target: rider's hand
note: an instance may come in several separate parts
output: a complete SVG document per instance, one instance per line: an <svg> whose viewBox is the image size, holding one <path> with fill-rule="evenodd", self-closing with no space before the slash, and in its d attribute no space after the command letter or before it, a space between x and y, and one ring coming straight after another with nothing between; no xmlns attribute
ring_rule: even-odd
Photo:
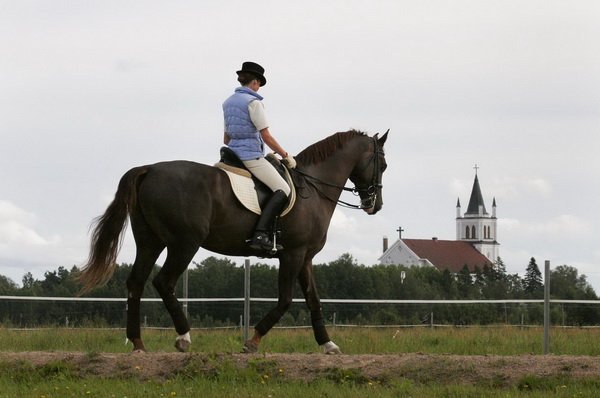
<svg viewBox="0 0 600 398"><path fill-rule="evenodd" d="M289 169L294 169L297 165L295 159L290 155L289 155L282 159L282 163Z"/></svg>

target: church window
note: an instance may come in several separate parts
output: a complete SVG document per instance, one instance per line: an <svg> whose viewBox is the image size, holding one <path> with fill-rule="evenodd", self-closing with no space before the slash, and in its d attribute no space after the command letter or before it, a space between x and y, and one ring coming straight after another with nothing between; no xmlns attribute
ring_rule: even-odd
<svg viewBox="0 0 600 398"><path fill-rule="evenodd" d="M476 239L476 231L475 226L472 226L471 229L471 237L472 239Z"/></svg>
<svg viewBox="0 0 600 398"><path fill-rule="evenodd" d="M466 239L470 239L470 228L468 225L466 228Z"/></svg>

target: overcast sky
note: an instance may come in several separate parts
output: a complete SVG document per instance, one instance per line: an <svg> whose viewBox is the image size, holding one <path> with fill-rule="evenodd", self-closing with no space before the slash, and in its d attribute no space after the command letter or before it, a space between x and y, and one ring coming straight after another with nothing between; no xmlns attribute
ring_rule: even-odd
<svg viewBox="0 0 600 398"><path fill-rule="evenodd" d="M381 253L383 235L395 241L399 225L405 238L455 239L456 198L466 211L477 163L481 188L488 211L496 197L500 254L510 273L523 273L532 256L543 270L544 260L577 267L600 294L600 183L600 50L600 3L596 1L304 1L300 2L270 1L0 1L0 273L19 283L26 271L41 279L46 271L85 263L89 246L89 224L110 203L121 175L133 166L183 158L213 165L222 142L222 101L237 87L235 71L248 59L265 66L268 85L261 89L273 133L291 154L335 132L356 128L372 134L390 129L386 150L389 167L384 177L384 207L377 215L337 208L325 249L314 259L316 263L328 262L348 251L362 264L375 264ZM133 262L135 247L129 230L118 262ZM200 261L211 254L201 249L194 261Z"/></svg>

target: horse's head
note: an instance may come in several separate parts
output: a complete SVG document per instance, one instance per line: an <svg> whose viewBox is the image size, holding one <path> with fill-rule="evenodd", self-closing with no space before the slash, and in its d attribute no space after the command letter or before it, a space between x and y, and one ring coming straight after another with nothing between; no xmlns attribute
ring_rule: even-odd
<svg viewBox="0 0 600 398"><path fill-rule="evenodd" d="M367 150L361 155L359 160L352 172L350 179L354 184L361 199L361 207L367 214L375 214L381 209L383 204L382 195L382 176L387 166L385 159L384 146L389 130L380 139L376 133L372 138Z"/></svg>

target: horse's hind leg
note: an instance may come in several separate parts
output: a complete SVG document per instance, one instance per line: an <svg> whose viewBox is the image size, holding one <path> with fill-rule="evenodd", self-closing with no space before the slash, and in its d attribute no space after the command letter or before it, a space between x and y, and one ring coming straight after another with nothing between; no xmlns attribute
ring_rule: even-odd
<svg viewBox="0 0 600 398"><path fill-rule="evenodd" d="M166 308L172 319L176 330L179 336L176 341L175 347L180 351L187 351L191 342L189 335L190 328L189 323L178 300L175 295L175 289L177 281L189 264L200 246L196 245L191 245L185 246L179 245L177 246L168 246L168 253L167 258L161 270L153 280L153 284L160 295Z"/></svg>
<svg viewBox="0 0 600 398"><path fill-rule="evenodd" d="M309 260L302 269L298 278L299 283L305 297L306 303L311 315L311 321L314 334L316 340L319 345L322 346L327 354L336 354L341 353L338 346L333 343L330 339L325 326L323 314L319 296L316 288L316 284L312 265L312 261Z"/></svg>
<svg viewBox="0 0 600 398"><path fill-rule="evenodd" d="M127 306L127 325L126 332L127 338L134 344L133 351L146 351L141 337L140 318L140 301L144 288L145 283L154 266L159 255L164 249L164 245L155 238L148 235L148 240L142 240L137 236L138 240L136 258L129 276L126 282L128 291Z"/></svg>

